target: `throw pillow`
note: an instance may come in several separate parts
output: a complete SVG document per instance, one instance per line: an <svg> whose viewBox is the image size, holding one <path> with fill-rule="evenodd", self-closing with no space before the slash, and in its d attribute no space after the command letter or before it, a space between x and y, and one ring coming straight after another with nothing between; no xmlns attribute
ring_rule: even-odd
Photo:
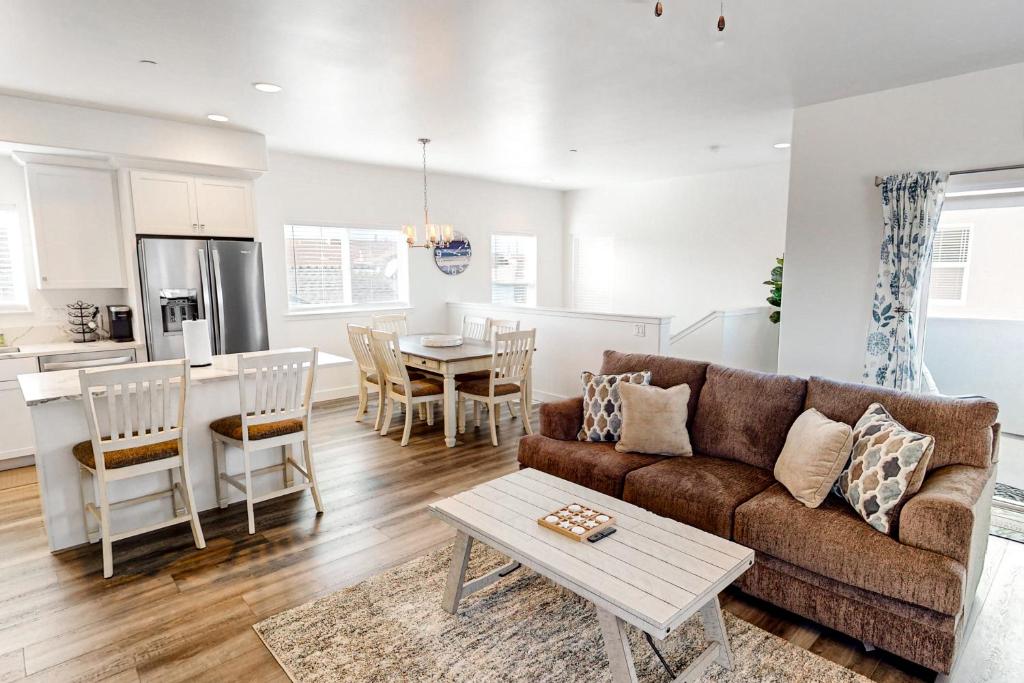
<svg viewBox="0 0 1024 683"><path fill-rule="evenodd" d="M620 439L615 447L616 451L673 456L692 456L692 449L686 426L690 387L684 384L665 389L658 387L624 383L618 386L621 398L622 426Z"/></svg>
<svg viewBox="0 0 1024 683"><path fill-rule="evenodd" d="M789 430L786 441L774 469L774 476L795 498L809 508L816 508L823 502L848 462L853 444L853 430L848 424L831 420L816 409L810 408L800 415Z"/></svg>
<svg viewBox="0 0 1024 683"><path fill-rule="evenodd" d="M901 507L921 487L934 446L934 437L908 430L893 418L881 404L873 403L853 428L853 450L849 465L841 474L835 488L871 526L884 533L892 532Z"/></svg>
<svg viewBox="0 0 1024 683"><path fill-rule="evenodd" d="M578 440L596 442L615 442L619 440L622 425L621 402L619 386L624 383L649 385L651 375L650 370L616 375L600 375L589 372L582 372L582 379L584 387L583 396L583 424L578 434Z"/></svg>

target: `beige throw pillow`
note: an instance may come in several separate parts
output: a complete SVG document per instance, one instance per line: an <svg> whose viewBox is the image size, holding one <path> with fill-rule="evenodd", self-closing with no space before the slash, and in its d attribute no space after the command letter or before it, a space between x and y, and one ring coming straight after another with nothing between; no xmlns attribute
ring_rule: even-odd
<svg viewBox="0 0 1024 683"><path fill-rule="evenodd" d="M638 384L620 383L619 388L623 421L620 438L616 446L616 451L673 456L692 456L692 449L686 426L690 388L685 383L668 389Z"/></svg>
<svg viewBox="0 0 1024 683"><path fill-rule="evenodd" d="M823 502L849 460L853 442L853 430L849 425L829 419L813 407L801 414L790 428L784 447L774 469L774 477L799 501L809 508L816 508Z"/></svg>

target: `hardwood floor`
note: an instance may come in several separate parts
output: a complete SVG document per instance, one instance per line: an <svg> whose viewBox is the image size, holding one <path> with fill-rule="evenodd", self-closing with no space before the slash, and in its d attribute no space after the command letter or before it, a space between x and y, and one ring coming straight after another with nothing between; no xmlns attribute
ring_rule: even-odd
<svg viewBox="0 0 1024 683"><path fill-rule="evenodd" d="M313 441L327 514L317 519L308 493L258 505L256 535L247 535L244 504L202 514L208 549L196 551L187 524L115 544L115 576L104 581L98 545L53 555L48 552L34 473L30 468L0 475L0 683L17 680L108 681L284 681L288 680L249 626L272 614L330 592L448 542L455 533L424 511L428 502L517 469L515 455L522 426L504 411L498 448L491 447L487 429L468 429L457 448L445 449L441 427L416 423L409 447L400 448L401 427L382 440L367 425L353 422L354 402L344 401L317 406ZM723 600L724 607L739 617L879 682L933 680L931 673L882 652L865 653L859 643L731 590ZM991 665L991 656L1024 673L1012 649L1024 634L1024 617L1005 602L1020 599L1024 546L992 538L989 594L995 616L978 620L988 649L970 649L982 681L1003 680Z"/></svg>

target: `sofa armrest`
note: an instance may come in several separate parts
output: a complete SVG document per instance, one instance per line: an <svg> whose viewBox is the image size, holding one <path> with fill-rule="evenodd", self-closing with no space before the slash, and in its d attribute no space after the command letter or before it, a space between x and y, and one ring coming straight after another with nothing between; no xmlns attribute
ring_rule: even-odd
<svg viewBox="0 0 1024 683"><path fill-rule="evenodd" d="M899 516L899 539L901 543L944 555L960 562L970 570L972 557L978 551L979 537L987 539L996 468L982 468L964 465L950 465L929 473L921 488L903 507Z"/></svg>
<svg viewBox="0 0 1024 683"><path fill-rule="evenodd" d="M540 434L552 438L562 440L576 440L583 421L583 397L577 397L560 401L544 403L539 407L540 421Z"/></svg>

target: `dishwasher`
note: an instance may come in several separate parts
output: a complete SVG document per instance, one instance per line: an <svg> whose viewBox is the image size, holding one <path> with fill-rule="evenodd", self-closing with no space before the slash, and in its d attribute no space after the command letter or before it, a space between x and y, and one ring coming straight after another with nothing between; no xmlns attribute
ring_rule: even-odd
<svg viewBox="0 0 1024 683"><path fill-rule="evenodd" d="M63 353L40 356L38 360L40 372L51 372L63 370L74 370L128 364L136 362L136 353L134 347L123 350L106 350L100 351Z"/></svg>

